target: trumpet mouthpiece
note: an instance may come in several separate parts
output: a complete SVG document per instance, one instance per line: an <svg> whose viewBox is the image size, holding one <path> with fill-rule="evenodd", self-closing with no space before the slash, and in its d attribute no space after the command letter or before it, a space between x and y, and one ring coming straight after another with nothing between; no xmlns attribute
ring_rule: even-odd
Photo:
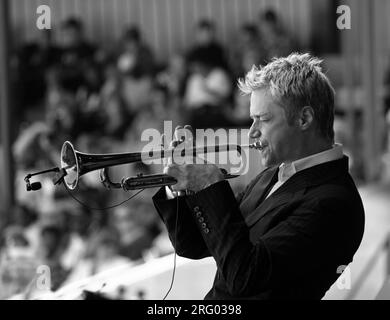
<svg viewBox="0 0 390 320"><path fill-rule="evenodd" d="M264 147L262 143L260 142L262 141L257 141L255 142L251 144L250 143L250 148L259 149L263 149Z"/></svg>

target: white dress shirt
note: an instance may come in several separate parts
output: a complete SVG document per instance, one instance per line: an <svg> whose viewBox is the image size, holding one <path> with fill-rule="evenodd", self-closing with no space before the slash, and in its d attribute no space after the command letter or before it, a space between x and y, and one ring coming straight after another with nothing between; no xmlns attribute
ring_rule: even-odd
<svg viewBox="0 0 390 320"><path fill-rule="evenodd" d="M279 188L290 178L296 173L300 171L323 163L340 159L343 157L343 152L341 144L335 144L332 148L319 153L314 154L304 158L299 159L295 161L288 163L282 163L279 167L278 180L273 187L269 193L266 198L267 198L274 192Z"/></svg>

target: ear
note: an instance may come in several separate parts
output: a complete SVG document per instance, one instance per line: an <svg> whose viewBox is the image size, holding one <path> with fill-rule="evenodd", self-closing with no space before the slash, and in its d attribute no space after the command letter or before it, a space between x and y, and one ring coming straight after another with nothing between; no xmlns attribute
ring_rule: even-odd
<svg viewBox="0 0 390 320"><path fill-rule="evenodd" d="M305 130L309 129L314 120L314 111L311 106L304 106L301 110L298 120L299 128L300 126L301 130Z"/></svg>

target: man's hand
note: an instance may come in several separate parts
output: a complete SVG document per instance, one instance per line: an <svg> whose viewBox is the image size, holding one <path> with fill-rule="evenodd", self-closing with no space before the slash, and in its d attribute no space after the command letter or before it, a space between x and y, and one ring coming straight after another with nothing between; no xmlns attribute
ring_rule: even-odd
<svg viewBox="0 0 390 320"><path fill-rule="evenodd" d="M215 183L224 179L224 175L216 165L212 164L200 164L196 162L196 158L191 155L184 157L184 163L177 164L172 158L165 159L164 173L174 177L178 182L178 183L170 187L174 194L175 195L179 195L190 194L194 192L197 192ZM175 128L174 138L169 147L173 149L183 142L186 148L195 148L191 126L187 125L184 128L180 126ZM205 162L204 160L199 162Z"/></svg>
<svg viewBox="0 0 390 320"><path fill-rule="evenodd" d="M224 179L224 176L220 170L216 165L212 164L188 164L180 165L174 164L170 164L164 168L164 173L169 175L175 178L179 182L176 184L171 186L172 191L182 191L197 192L207 187Z"/></svg>

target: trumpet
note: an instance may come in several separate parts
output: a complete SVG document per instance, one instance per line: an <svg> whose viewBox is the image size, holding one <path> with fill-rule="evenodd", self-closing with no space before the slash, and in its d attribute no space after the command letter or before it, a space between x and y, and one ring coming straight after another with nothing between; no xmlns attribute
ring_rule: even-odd
<svg viewBox="0 0 390 320"><path fill-rule="evenodd" d="M61 151L61 170L66 187L70 190L74 190L77 186L81 177L87 173L96 170L100 170L100 180L105 187L111 189L122 189L126 191L133 190L165 186L169 186L178 183L174 177L164 174L143 175L142 173L134 177L123 178L120 182L112 182L109 176L109 167L126 164L140 162L144 159L152 160L172 157L176 149L163 149L159 151L126 153L96 154L85 153L75 150L71 142L67 141L63 144ZM241 157L242 148L258 149L262 149L263 145L259 141L248 145L241 145L231 144L190 148L181 150L180 155L192 155L194 156L211 152L215 153L229 151L237 151ZM225 179L230 179L240 176L233 174L227 173L225 169L221 169Z"/></svg>

